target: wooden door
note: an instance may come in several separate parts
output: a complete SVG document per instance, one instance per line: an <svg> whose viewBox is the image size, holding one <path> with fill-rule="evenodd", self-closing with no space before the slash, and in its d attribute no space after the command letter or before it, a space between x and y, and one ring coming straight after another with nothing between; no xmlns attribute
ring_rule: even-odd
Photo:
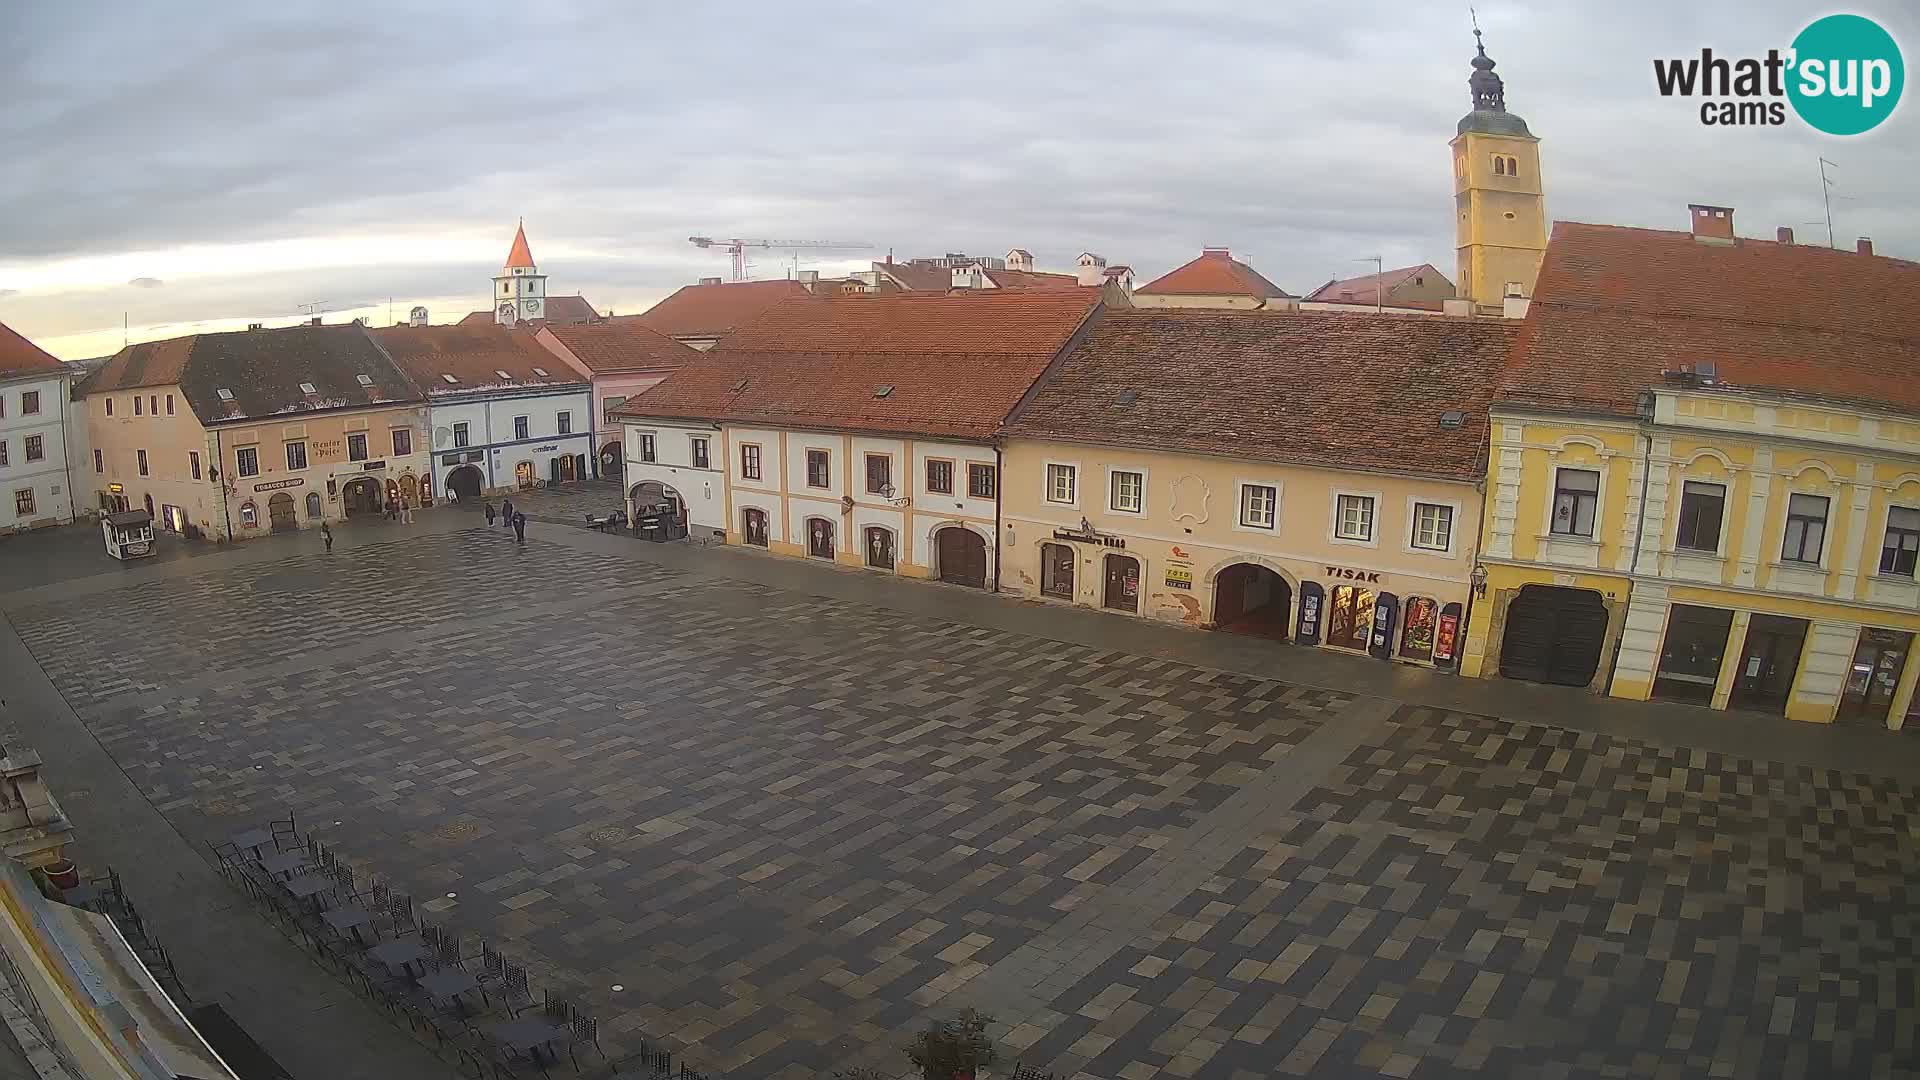
<svg viewBox="0 0 1920 1080"><path fill-rule="evenodd" d="M1110 609L1137 613L1140 581L1139 562L1131 556L1108 554L1105 558L1105 573L1104 606Z"/></svg>
<svg viewBox="0 0 1920 1080"><path fill-rule="evenodd" d="M743 511L743 533L744 541L747 545L768 547L768 524L765 512L756 508L748 508Z"/></svg>
<svg viewBox="0 0 1920 1080"><path fill-rule="evenodd" d="M288 531L297 528L294 499L291 495L285 492L278 492L268 501L272 532Z"/></svg>
<svg viewBox="0 0 1920 1080"><path fill-rule="evenodd" d="M936 537L940 579L945 582L983 589L987 586L987 562L984 539L969 529L961 527L949 527L939 531Z"/></svg>
<svg viewBox="0 0 1920 1080"><path fill-rule="evenodd" d="M871 568L892 570L895 564L894 545L894 535L891 530L880 527L870 527L865 530L865 541L864 548L867 566Z"/></svg>
<svg viewBox="0 0 1920 1080"><path fill-rule="evenodd" d="M835 556L834 526L832 522L819 518L813 518L807 520L808 540L808 554L813 557L832 560Z"/></svg>

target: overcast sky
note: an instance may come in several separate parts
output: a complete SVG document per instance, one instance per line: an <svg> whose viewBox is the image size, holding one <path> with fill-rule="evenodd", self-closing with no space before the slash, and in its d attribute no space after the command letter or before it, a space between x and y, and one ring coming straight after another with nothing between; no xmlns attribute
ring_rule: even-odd
<svg viewBox="0 0 1920 1080"><path fill-rule="evenodd" d="M801 269L846 270L878 257L1032 249L1041 268L1065 269L1082 249L1134 266L1142 283L1213 245L1225 245L1295 293L1385 263L1453 266L1448 142L1463 111L1473 42L1465 3L1301 5L1270 3L768 3L495 3L461 6L385 3L1 4L0 141L0 319L67 358L118 349L124 312L136 340L295 316L308 301L382 320L424 302L439 323L484 306L519 216L553 294L580 292L602 310L636 311L697 276L727 273L727 257L688 245L689 234L871 242L872 251L802 260ZM1764 54L1830 8L1815 3L1489 3L1478 14L1509 101L1540 138L1551 217L1683 229L1688 201L1735 205L1740 233L1765 237L1787 223L1805 240L1825 241L1817 156L1838 162L1834 224L1842 245L1872 235L1882 253L1920 259L1914 177L1920 174L1920 105L1910 100L1872 135L1828 139L1803 127L1703 128L1695 105L1656 96L1650 62L1657 56ZM1910 3L1852 8L1882 21L1916 60L1920 21ZM785 276L790 257L765 255L754 276Z"/></svg>

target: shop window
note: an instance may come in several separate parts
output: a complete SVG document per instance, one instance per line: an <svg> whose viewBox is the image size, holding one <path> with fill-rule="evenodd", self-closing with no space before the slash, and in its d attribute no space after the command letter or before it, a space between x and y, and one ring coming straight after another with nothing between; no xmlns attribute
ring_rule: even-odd
<svg viewBox="0 0 1920 1080"><path fill-rule="evenodd" d="M692 467L700 469L710 468L709 439L705 437L690 437L690 451Z"/></svg>
<svg viewBox="0 0 1920 1080"><path fill-rule="evenodd" d="M1782 561L1814 565L1819 565L1822 552L1830 501L1827 497L1795 493L1790 495L1786 525L1781 556Z"/></svg>
<svg viewBox="0 0 1920 1080"><path fill-rule="evenodd" d="M295 441L284 444L288 471L297 471L306 469L308 465L307 448L305 441Z"/></svg>
<svg viewBox="0 0 1920 1080"><path fill-rule="evenodd" d="M349 433L347 437L347 444L350 462L362 462L369 459L368 446L368 438L366 433Z"/></svg>
<svg viewBox="0 0 1920 1080"><path fill-rule="evenodd" d="M970 463L968 470L969 481L968 488L970 498L989 499L996 497L997 478L995 465L979 463Z"/></svg>
<svg viewBox="0 0 1920 1080"><path fill-rule="evenodd" d="M148 456L146 449L137 449L136 454L137 466L138 474L142 476L149 476Z"/></svg>
<svg viewBox="0 0 1920 1080"><path fill-rule="evenodd" d="M1076 564L1075 552L1066 544L1046 543L1041 546L1041 591L1043 595L1058 599L1071 600L1074 595L1074 575Z"/></svg>
<svg viewBox="0 0 1920 1080"><path fill-rule="evenodd" d="M412 428L396 428L391 430L393 453L395 457L403 457L411 454L411 442Z"/></svg>
<svg viewBox="0 0 1920 1080"><path fill-rule="evenodd" d="M1048 502L1059 504L1074 504L1077 492L1077 471L1074 465L1051 463L1046 466L1046 498Z"/></svg>
<svg viewBox="0 0 1920 1080"><path fill-rule="evenodd" d="M1272 529L1276 528L1277 512L1277 488L1269 485L1246 484L1241 486L1240 511L1240 524L1251 528Z"/></svg>
<svg viewBox="0 0 1920 1080"><path fill-rule="evenodd" d="M1433 658L1438 610L1437 602L1429 597L1408 597L1405 612L1400 654L1403 658L1427 662Z"/></svg>
<svg viewBox="0 0 1920 1080"><path fill-rule="evenodd" d="M1372 590L1355 586L1337 586L1332 591L1327 620L1327 644L1352 649L1367 649L1370 640L1374 615L1375 598Z"/></svg>
<svg viewBox="0 0 1920 1080"><path fill-rule="evenodd" d="M1711 704L1729 639L1733 612L1721 609L1674 604L1671 610L1652 689L1653 698L1705 705Z"/></svg>
<svg viewBox="0 0 1920 1080"><path fill-rule="evenodd" d="M1411 544L1416 549L1445 552L1450 549L1453 509L1450 505L1416 503Z"/></svg>
<svg viewBox="0 0 1920 1080"><path fill-rule="evenodd" d="M809 487L826 489L831 487L831 463L829 451L820 449L809 449L806 454L807 483Z"/></svg>
<svg viewBox="0 0 1920 1080"><path fill-rule="evenodd" d="M891 481L891 456L871 453L865 456L865 489L867 493L878 494L890 498L893 487Z"/></svg>
<svg viewBox="0 0 1920 1080"><path fill-rule="evenodd" d="M1144 509L1144 474L1136 471L1115 470L1110 473L1110 510L1127 513L1142 513Z"/></svg>
<svg viewBox="0 0 1920 1080"><path fill-rule="evenodd" d="M741 449L741 475L743 479L762 480L761 447L755 444L742 444Z"/></svg>
<svg viewBox="0 0 1920 1080"><path fill-rule="evenodd" d="M1677 549L1710 553L1718 553L1725 505L1726 489L1724 485L1704 482L1686 481L1683 485L1676 542Z"/></svg>
<svg viewBox="0 0 1920 1080"><path fill-rule="evenodd" d="M1369 496L1340 494L1336 498L1336 538L1364 542L1373 540L1374 516L1374 499Z"/></svg>
<svg viewBox="0 0 1920 1080"><path fill-rule="evenodd" d="M243 528L250 529L256 528L258 523L257 516L257 505L251 499L240 506L240 516Z"/></svg>
<svg viewBox="0 0 1920 1080"><path fill-rule="evenodd" d="M1556 482L1550 531L1552 535L1591 538L1594 532L1600 474L1596 471L1570 468L1563 468L1556 471Z"/></svg>
<svg viewBox="0 0 1920 1080"><path fill-rule="evenodd" d="M259 467L257 451L257 447L241 447L236 450L236 469L239 477L251 477L259 475Z"/></svg>
<svg viewBox="0 0 1920 1080"><path fill-rule="evenodd" d="M641 462L655 462L657 458L656 436L651 433L643 433L638 436L639 446L639 454Z"/></svg>
<svg viewBox="0 0 1920 1080"><path fill-rule="evenodd" d="M464 448L470 446L470 425L466 422L457 422L452 425L453 444L454 448Z"/></svg>
<svg viewBox="0 0 1920 1080"><path fill-rule="evenodd" d="M942 494L951 494L953 490L953 461L941 459L929 459L926 463L926 485L929 493Z"/></svg>
<svg viewBox="0 0 1920 1080"><path fill-rule="evenodd" d="M865 530L865 560L868 567L878 569L893 570L895 561L894 555L895 547L894 534L891 530L880 527L870 527Z"/></svg>
<svg viewBox="0 0 1920 1080"><path fill-rule="evenodd" d="M1889 513L1879 570L1880 574L1915 577L1917 557L1920 557L1920 509L1891 507Z"/></svg>

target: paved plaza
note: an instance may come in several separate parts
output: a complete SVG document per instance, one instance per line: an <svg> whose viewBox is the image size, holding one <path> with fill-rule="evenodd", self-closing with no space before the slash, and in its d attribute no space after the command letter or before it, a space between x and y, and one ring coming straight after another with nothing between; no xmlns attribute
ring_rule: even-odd
<svg viewBox="0 0 1920 1080"><path fill-rule="evenodd" d="M1899 1076L1920 1074L1920 962L1915 953L1920 796L1908 770L1838 771L1563 726L1550 715L1497 718L1385 696L1376 685L1336 690L1189 662L1200 635L1166 628L1179 653L1102 645L1100 614L1042 636L967 615L982 599L938 585L883 582L935 603L914 607L847 595L860 573L726 551L671 549L559 527L531 530L524 546L468 510L430 514L417 530L347 530L331 555L299 536L111 578L83 576L0 597L14 628L82 721L161 814L196 842L290 808L322 837L428 903L431 918L490 937L601 1016L608 1051L646 1034L674 1043L692 1066L728 1077L819 1077L857 1063L903 1072L902 1033L969 1004L996 1016L1006 1061L1109 1080L1299 1076ZM1889 740L1888 762L1910 764L1915 740Z"/></svg>

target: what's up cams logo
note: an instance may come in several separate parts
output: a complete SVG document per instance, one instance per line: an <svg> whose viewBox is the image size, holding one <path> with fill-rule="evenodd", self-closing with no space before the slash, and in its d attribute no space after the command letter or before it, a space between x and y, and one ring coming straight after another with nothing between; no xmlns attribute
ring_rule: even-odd
<svg viewBox="0 0 1920 1080"><path fill-rule="evenodd" d="M1711 126L1776 126L1785 124L1788 104L1805 123L1828 135L1858 135L1876 128L1895 112L1904 86L1904 63L1895 39L1873 20L1854 14L1835 14L1818 19L1800 31L1787 50L1770 49L1763 58L1728 59L1704 47L1698 57L1653 60L1656 85L1662 97L1702 98L1698 113L1702 124Z"/></svg>

